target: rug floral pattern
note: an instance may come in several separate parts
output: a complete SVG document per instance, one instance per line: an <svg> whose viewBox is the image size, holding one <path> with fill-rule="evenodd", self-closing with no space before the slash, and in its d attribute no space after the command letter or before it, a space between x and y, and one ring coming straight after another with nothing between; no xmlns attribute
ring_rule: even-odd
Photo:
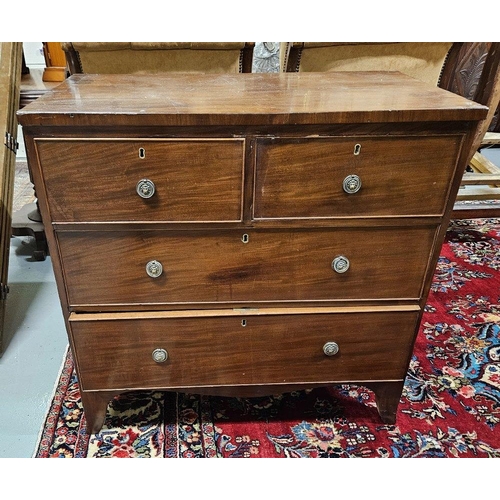
<svg viewBox="0 0 500 500"><path fill-rule="evenodd" d="M362 386L345 385L253 399L221 398L164 392L140 392L121 395L111 402L104 427L98 434L87 436L78 387L70 352L67 357L35 457L144 457L157 458L180 457L244 457L500 457L500 222L492 220L451 221L434 277L429 298L406 379L395 425L382 425L377 412L373 393Z"/></svg>

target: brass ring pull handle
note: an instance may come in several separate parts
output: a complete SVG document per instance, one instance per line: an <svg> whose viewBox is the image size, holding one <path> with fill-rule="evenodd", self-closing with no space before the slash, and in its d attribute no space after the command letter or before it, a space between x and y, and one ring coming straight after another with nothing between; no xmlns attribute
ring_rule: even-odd
<svg viewBox="0 0 500 500"><path fill-rule="evenodd" d="M339 351L339 347L337 343L333 342L326 342L323 347L323 351L326 356L332 356L336 355Z"/></svg>
<svg viewBox="0 0 500 500"><path fill-rule="evenodd" d="M152 278L157 278L161 275L163 271L163 267L161 263L159 261L154 260L150 261L146 264L146 273Z"/></svg>
<svg viewBox="0 0 500 500"><path fill-rule="evenodd" d="M336 256L332 262L331 266L334 271L340 274L344 273L349 269L350 265L349 259L342 255L338 255L340 256Z"/></svg>
<svg viewBox="0 0 500 500"><path fill-rule="evenodd" d="M155 186L154 182L148 179L142 179L137 183L136 190L137 194L142 198L144 199L148 199L152 197L155 193Z"/></svg>
<svg viewBox="0 0 500 500"><path fill-rule="evenodd" d="M353 194L359 191L362 185L360 177L356 175L347 175L343 181L343 188L345 192L349 194Z"/></svg>
<svg viewBox="0 0 500 500"><path fill-rule="evenodd" d="M153 360L157 363L161 363L165 362L168 358L168 352L164 349L156 349L152 352L152 356Z"/></svg>

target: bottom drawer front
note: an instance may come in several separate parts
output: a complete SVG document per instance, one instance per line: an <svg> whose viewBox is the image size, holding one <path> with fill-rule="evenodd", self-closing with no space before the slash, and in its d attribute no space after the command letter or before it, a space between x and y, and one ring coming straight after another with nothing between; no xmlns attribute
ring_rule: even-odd
<svg viewBox="0 0 500 500"><path fill-rule="evenodd" d="M70 323L82 390L118 390L148 388L180 388L231 385L282 384L403 379L405 375L418 316L416 311L388 312L310 314L234 315L197 318L193 317L168 317L145 313L135 318L121 319L119 314L112 319L80 321L75 313ZM324 345L330 342L337 343L339 352L331 356L324 355ZM153 351L159 357L169 355L164 362L154 362Z"/></svg>

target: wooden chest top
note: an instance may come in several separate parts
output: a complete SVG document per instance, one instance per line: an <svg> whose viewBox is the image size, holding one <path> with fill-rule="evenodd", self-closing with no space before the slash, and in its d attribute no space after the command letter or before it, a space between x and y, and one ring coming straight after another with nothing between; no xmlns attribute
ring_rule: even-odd
<svg viewBox="0 0 500 500"><path fill-rule="evenodd" d="M483 106L441 89L435 88L400 73L376 72L341 72L337 73L280 74L195 75L185 74L139 75L73 75L50 93L27 106L17 114L22 125L91 126L149 126L262 125L289 125L437 121L476 120L486 117L487 108Z"/></svg>

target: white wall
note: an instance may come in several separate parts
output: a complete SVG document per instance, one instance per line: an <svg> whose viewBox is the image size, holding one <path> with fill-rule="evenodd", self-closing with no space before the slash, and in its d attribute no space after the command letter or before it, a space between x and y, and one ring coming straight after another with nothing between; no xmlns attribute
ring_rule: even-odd
<svg viewBox="0 0 500 500"><path fill-rule="evenodd" d="M43 54L43 46L42 42L23 42L23 50L26 63L27 67L45 67L45 62Z"/></svg>

